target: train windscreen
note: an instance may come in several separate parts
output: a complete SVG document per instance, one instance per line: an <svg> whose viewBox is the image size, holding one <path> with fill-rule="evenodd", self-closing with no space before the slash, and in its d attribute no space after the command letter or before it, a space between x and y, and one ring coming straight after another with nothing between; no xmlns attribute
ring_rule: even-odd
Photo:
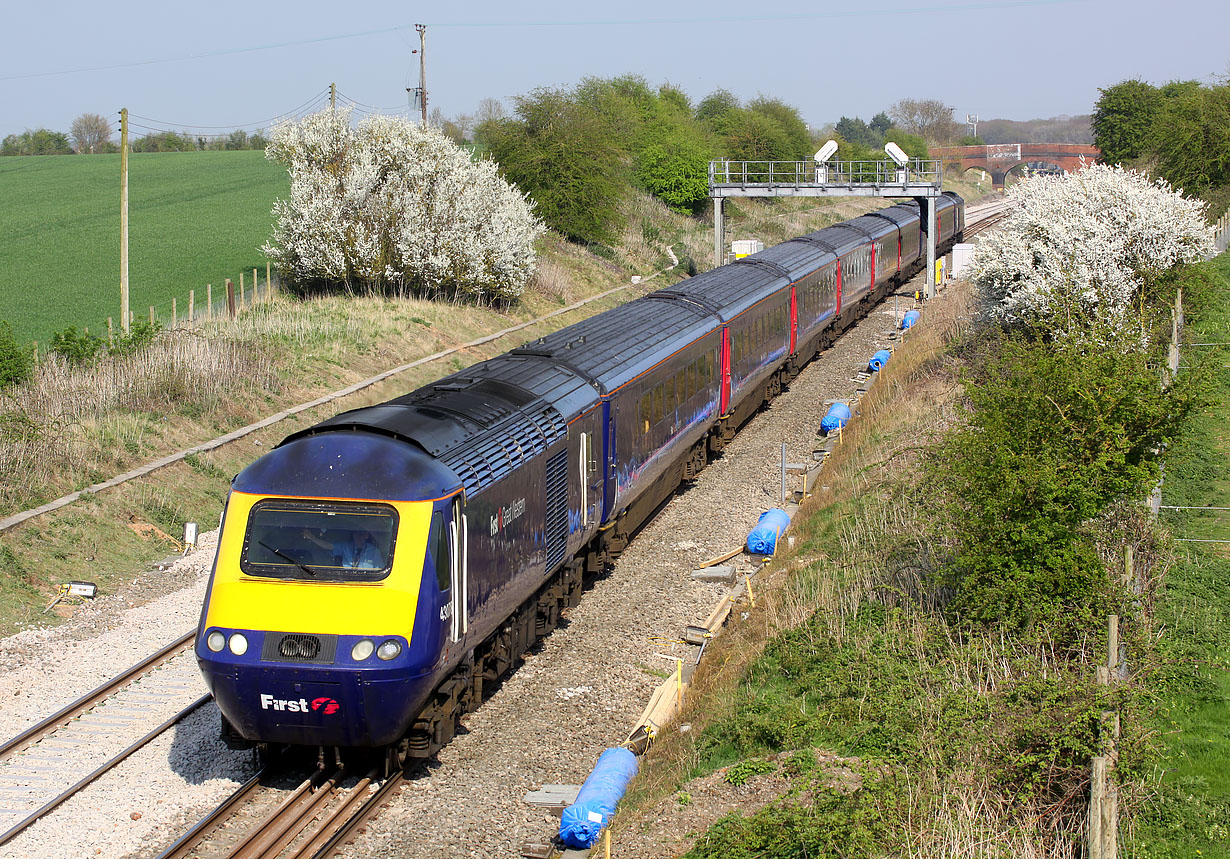
<svg viewBox="0 0 1230 859"><path fill-rule="evenodd" d="M397 512L390 506L267 500L256 503L250 511L240 565L244 573L255 576L312 581L373 581L385 578L391 569L397 525Z"/></svg>

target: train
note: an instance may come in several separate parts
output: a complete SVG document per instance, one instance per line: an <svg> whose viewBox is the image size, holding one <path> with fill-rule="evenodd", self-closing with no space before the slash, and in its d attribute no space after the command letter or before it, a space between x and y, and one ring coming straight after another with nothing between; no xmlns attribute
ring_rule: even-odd
<svg viewBox="0 0 1230 859"><path fill-rule="evenodd" d="M531 646L558 625L562 612L577 604L586 580L605 571L655 509L724 449L739 428L869 308L926 266L925 224L917 201L907 201L782 243L628 302L383 403L347 411L290 435L232 480L195 642L198 664L221 713L221 736L231 747L380 749L392 766L434 755ZM947 191L936 202L936 246L942 254L964 235L964 201Z"/></svg>

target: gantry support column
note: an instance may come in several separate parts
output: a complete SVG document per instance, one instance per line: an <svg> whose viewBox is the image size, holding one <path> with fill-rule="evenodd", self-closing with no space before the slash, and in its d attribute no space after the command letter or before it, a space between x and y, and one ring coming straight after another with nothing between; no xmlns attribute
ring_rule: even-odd
<svg viewBox="0 0 1230 859"><path fill-rule="evenodd" d="M723 211L724 197L718 196L713 198L714 220L714 268L723 265L724 249L724 224Z"/></svg>

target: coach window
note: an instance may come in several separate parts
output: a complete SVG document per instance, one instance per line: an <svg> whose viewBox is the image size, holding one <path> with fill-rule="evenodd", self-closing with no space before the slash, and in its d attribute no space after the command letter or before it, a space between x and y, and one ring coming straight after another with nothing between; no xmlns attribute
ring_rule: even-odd
<svg viewBox="0 0 1230 859"><path fill-rule="evenodd" d="M449 565L449 554L447 537L443 522L443 513L439 510L435 510L432 516L428 540L428 548L440 592L446 592L450 589L451 573Z"/></svg>
<svg viewBox="0 0 1230 859"><path fill-rule="evenodd" d="M648 435L651 425L651 392L646 392L641 398L638 405L638 426L642 435Z"/></svg>
<svg viewBox="0 0 1230 859"><path fill-rule="evenodd" d="M652 410L652 425L656 425L662 420L664 412L664 392L663 385L660 384L653 389Z"/></svg>

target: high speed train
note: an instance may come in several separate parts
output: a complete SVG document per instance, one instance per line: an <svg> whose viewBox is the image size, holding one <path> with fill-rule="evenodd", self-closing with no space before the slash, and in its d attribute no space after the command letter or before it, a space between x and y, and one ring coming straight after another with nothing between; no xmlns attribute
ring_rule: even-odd
<svg viewBox="0 0 1230 859"><path fill-rule="evenodd" d="M581 595L583 581L616 558L653 509L726 447L737 429L839 334L926 263L924 225L917 202L906 202L788 241L629 302L381 404L348 411L292 434L233 479L194 650L222 714L222 734L231 745L350 747L386 749L393 761L430 756L452 737L459 721ZM964 202L948 192L937 203L937 244L941 253L963 237Z"/></svg>

